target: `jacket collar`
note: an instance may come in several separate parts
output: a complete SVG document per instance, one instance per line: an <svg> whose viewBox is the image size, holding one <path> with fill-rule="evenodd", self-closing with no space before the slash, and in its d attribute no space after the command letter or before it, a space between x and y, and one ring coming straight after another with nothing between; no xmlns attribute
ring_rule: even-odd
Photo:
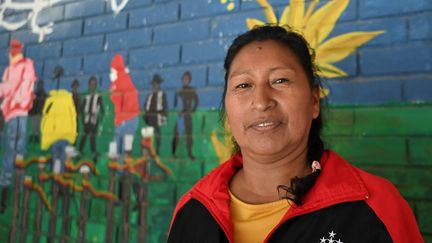
<svg viewBox="0 0 432 243"><path fill-rule="evenodd" d="M303 204L299 206L294 204L287 212L282 219L279 225L293 217L311 212L336 204L344 202L362 200L368 197L368 193L365 185L356 171L354 167L336 153L331 151L326 151L321 160L322 171L316 182L303 199ZM201 202L209 211L222 228L231 242L232 240L232 229L229 208L230 200L228 190L229 182L233 176L242 166L243 161L241 154L237 154L204 177L196 185L190 192L190 196Z"/></svg>

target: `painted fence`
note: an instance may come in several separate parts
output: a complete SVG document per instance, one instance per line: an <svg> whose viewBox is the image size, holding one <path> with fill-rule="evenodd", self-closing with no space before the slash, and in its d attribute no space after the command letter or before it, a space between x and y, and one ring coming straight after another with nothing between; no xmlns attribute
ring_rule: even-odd
<svg viewBox="0 0 432 243"><path fill-rule="evenodd" d="M93 162L93 156L87 140L82 156L71 160L69 177L55 178L50 174L49 151L42 151L38 143L27 139L27 153L23 162L36 162L16 172L30 176L15 183L16 194L8 198L8 207L5 213L0 215L0 242L8 242L11 231L16 242L48 242L73 240L91 242L139 242L165 242L172 211L177 199L199 179L220 163L210 136L215 130L222 139L217 109L219 105L223 82L222 62L228 45L236 35L247 30L246 19L251 18L266 21L269 17L263 12L262 1L240 0L129 0L117 1L92 0L16 1L9 0L0 2L0 70L4 70L8 63L8 42L16 37L25 44L24 54L35 61L36 71L47 92L56 87L53 72L57 65L63 66L65 72L60 81L60 88L70 91L74 79L79 80L78 94L84 99L89 78L95 75L105 110L102 121L98 126L96 171L88 162L89 171L80 171L77 166L81 160ZM432 105L432 2L423 0L399 1L377 0L350 0L326 40L354 31L385 31L355 49L350 55L333 64L339 69L345 72L347 76L324 79L330 91L325 118L325 135L328 147L337 151L357 166L390 179L411 204L426 242L432 242L432 180ZM137 130L131 154L130 174L119 175L114 161L107 156L114 132L113 106L110 100L110 62L115 53L123 54L139 94L140 101L139 128L146 127L143 117L147 98L151 91L153 75L159 74L162 79L161 88L166 94L168 115L167 124L161 127L161 147L157 154L153 153L155 146ZM191 73L191 85L197 94L199 106L192 116L193 160L189 157L185 135L179 137L176 155L171 154L180 103L175 104L182 86L182 76L187 70ZM268 0L278 20L281 16L289 0ZM120 203L110 199L120 197L119 186L125 194ZM81 117L79 121L79 142L84 130ZM47 197L45 204L37 191L43 191ZM332 1L321 1L316 6L321 8ZM46 162L46 166L42 169L37 165ZM315 1L307 1L305 6L310 6ZM4 149L1 143L0 157Z"/></svg>

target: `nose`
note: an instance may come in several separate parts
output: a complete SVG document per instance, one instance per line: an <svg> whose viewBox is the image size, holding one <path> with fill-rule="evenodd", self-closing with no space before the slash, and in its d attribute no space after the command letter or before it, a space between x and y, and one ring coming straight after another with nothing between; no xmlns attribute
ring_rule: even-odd
<svg viewBox="0 0 432 243"><path fill-rule="evenodd" d="M260 86L255 86L252 99L252 108L255 110L260 111L264 111L271 110L276 104L276 102L274 98L274 95L271 88L266 85L258 85Z"/></svg>

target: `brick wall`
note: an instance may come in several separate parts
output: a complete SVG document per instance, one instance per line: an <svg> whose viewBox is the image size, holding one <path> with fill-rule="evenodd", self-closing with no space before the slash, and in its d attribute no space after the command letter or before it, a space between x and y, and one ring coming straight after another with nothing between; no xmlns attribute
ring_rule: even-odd
<svg viewBox="0 0 432 243"><path fill-rule="evenodd" d="M227 5L215 0L130 0L124 9L115 16L108 0L63 0L40 12L36 23L43 25L54 21L53 32L45 36L43 42L38 42L39 36L31 31L29 25L12 32L0 27L0 72L7 66L7 48L10 38L19 38L25 45L25 55L35 60L38 76L45 81L46 89L51 90L55 86L52 74L55 66L59 64L66 70L60 86L69 90L73 79L81 81L80 92L86 92L88 78L94 74L98 77L108 111L113 111L108 97L110 82L108 76L111 59L117 51L124 55L134 81L140 92L140 106L151 89L150 81L153 74L158 73L163 77L162 89L167 92L169 109L173 111L175 91L181 87L181 75L188 69L192 74L192 85L197 89L200 100L199 111L194 116L194 151L199 159L195 161L186 160L186 151L181 150L178 158L174 159L170 155L175 113L170 113L168 125L163 128L163 145L160 158L175 172L176 177L149 184L149 242L159 242L165 237L167 225L176 199L203 175L218 164L209 137L211 131L219 128L217 124L217 113L213 109L218 107L223 86L223 74L222 63L227 48L234 37L246 30L245 18L265 19L260 6L253 0L233 0L235 8L231 11L227 10ZM330 146L359 166L389 178L410 202L416 214L426 241L432 242L432 233L430 217L432 210L431 183L428 175L432 172L431 148L432 140L431 111L430 104L432 100L432 2L423 0L398 1L382 0L351 0L330 37L353 31L385 30L385 34L380 35L340 62L335 65L348 73L348 77L324 80L332 92L327 101L331 108L326 133ZM108 150L108 142L112 139L112 114L107 113L98 142L98 149L102 154ZM26 17L24 11L7 10L4 21L18 21ZM288 0L269 0L279 16ZM95 228L100 227L99 222L94 221ZM37 148L34 153L42 153Z"/></svg>

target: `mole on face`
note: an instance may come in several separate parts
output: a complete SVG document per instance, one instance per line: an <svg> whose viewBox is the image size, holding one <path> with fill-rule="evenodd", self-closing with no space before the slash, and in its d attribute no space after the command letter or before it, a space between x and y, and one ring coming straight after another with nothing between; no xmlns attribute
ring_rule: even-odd
<svg viewBox="0 0 432 243"><path fill-rule="evenodd" d="M256 47L257 52L258 51L262 50L262 46L257 46L259 47Z"/></svg>

